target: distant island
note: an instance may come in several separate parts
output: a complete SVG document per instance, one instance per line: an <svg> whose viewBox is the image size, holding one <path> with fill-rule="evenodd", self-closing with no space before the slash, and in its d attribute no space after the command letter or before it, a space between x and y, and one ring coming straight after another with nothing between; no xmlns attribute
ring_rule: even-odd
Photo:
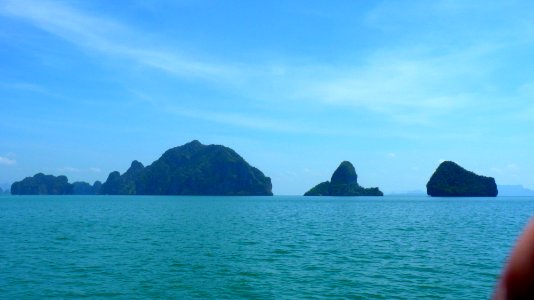
<svg viewBox="0 0 534 300"><path fill-rule="evenodd" d="M150 165L146 167L135 159L131 164L130 168L122 175L117 171L111 172L104 183L96 182L92 185L82 182L68 183L67 177L61 176L45 175L41 173L12 184L11 193L15 195L61 195L84 194L121 195L253 195L269 196L273 195L271 179L267 177L259 170L251 166L239 155L233 150L227 147L219 145L204 145L195 140L184 145L167 150L161 157Z"/></svg>
<svg viewBox="0 0 534 300"><path fill-rule="evenodd" d="M231 196L243 195L256 196L273 196L271 179L258 169L250 165L232 149L221 145L204 145L197 140L172 148L164 152L161 157L147 167L135 159L123 174L116 171L111 172L104 183L97 181L92 184L80 181L70 183L65 175L56 176L39 173L8 185L0 186L0 194L25 195L198 195ZM437 168L426 185L426 195L434 197L484 197L507 196L534 196L534 191L519 185L503 185L497 186L494 178L479 175L465 169L452 161L444 161ZM343 161L333 173L330 180L318 184L306 192L303 196L384 196L378 187L364 188L358 184L358 176L354 167L349 161ZM391 193L397 196L420 196L425 195L422 190L402 193Z"/></svg>
<svg viewBox="0 0 534 300"><path fill-rule="evenodd" d="M411 191L399 192L393 192L385 195L388 196L410 196L423 197L427 197L427 195L426 191L418 190L409 190Z"/></svg>
<svg viewBox="0 0 534 300"><path fill-rule="evenodd" d="M426 186L427 188L427 194L434 197L495 197L499 193L494 178L482 176L476 174L463 168L457 164L451 161L446 161L441 163L431 177Z"/></svg>
<svg viewBox="0 0 534 300"><path fill-rule="evenodd" d="M523 196L521 197L530 196L534 196L534 190L531 190L526 188L521 185L499 185L498 188L499 194L497 195L502 196Z"/></svg>
<svg viewBox="0 0 534 300"><path fill-rule="evenodd" d="M20 181L12 184L11 189L11 194L16 195L94 195L99 193L99 186L102 184L98 181L96 181L93 186L85 182L79 182L69 183L67 177L62 175L58 176L50 175L46 175L42 173L38 173L32 177L27 177Z"/></svg>
<svg viewBox="0 0 534 300"><path fill-rule="evenodd" d="M348 161L343 161L335 171L332 176L330 181L327 181L320 183L304 194L304 196L383 196L383 193L377 188L364 188L359 185L357 181L357 175L354 166Z"/></svg>

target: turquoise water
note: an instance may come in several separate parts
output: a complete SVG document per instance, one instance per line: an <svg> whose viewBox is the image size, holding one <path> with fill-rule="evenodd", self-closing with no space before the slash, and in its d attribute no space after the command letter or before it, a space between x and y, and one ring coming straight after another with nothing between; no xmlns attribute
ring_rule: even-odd
<svg viewBox="0 0 534 300"><path fill-rule="evenodd" d="M333 299L341 298L368 299L485 299L491 295L495 281L514 241L534 211L534 198L442 199L399 197L367 198L242 197L204 197L12 196L0 197L0 299L48 298L100 298L121 299L144 298L215 298L298 299L302 298Z"/></svg>

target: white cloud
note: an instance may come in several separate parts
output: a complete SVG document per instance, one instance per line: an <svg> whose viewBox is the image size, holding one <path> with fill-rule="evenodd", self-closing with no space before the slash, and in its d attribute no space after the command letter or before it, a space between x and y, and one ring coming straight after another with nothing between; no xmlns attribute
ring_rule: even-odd
<svg viewBox="0 0 534 300"><path fill-rule="evenodd" d="M297 124L280 119L256 116L252 113L250 114L222 111L213 111L202 109L197 109L180 106L168 101L154 98L144 93L134 90L129 91L143 102L155 108L174 115L195 119L241 127L246 128L288 133L307 133L325 135L354 135L354 132L348 132L330 131L324 128L301 126Z"/></svg>
<svg viewBox="0 0 534 300"><path fill-rule="evenodd" d="M490 170L493 172L497 173L514 174L520 171L520 167L517 164L513 163L509 163L508 165L502 166L491 167Z"/></svg>
<svg viewBox="0 0 534 300"><path fill-rule="evenodd" d="M101 169L96 167L92 167L87 169L82 169L69 166L64 167L58 168L58 171L61 172L67 172L74 173L87 172L100 173L101 171Z"/></svg>
<svg viewBox="0 0 534 300"><path fill-rule="evenodd" d="M276 105L281 108L314 104L326 107L346 107L351 110L377 113L399 123L421 124L426 125L446 120L442 115L475 112L489 102L505 101L510 99L498 99L491 93L486 93L479 87L501 82L489 77L495 67L495 54L509 46L525 40L525 33L518 29L516 22L505 32L500 32L490 39L486 37L477 39L475 34L465 41L451 46L446 39L437 43L422 31L411 36L415 43L377 49L352 65L334 66L310 59L303 64L295 63L288 64L259 62L249 65L202 57L171 47L155 47L165 42L154 43L144 38L147 34L112 19L93 15L63 4L44 1L8 0L0 3L0 14L26 21L85 50L114 57L119 60L124 59L177 76L225 83L223 89L229 89L252 102L262 100ZM430 18L434 15L419 14L428 10L433 14L443 17L462 9L474 8L441 0L433 4L421 1L404 10L416 16L398 14L398 4L387 2L370 12L365 25L372 28L391 25L390 17L401 18L403 22L413 22L412 18ZM302 130L278 121L249 116L181 109L176 114L251 128L293 132ZM526 84L519 89L524 97L531 95L531 86ZM515 111L525 111L523 106Z"/></svg>
<svg viewBox="0 0 534 300"><path fill-rule="evenodd" d="M46 93L45 89L38 85L33 84L24 82L8 83L3 82L1 83L0 84L0 88L5 88L21 90L25 90L40 93Z"/></svg>
<svg viewBox="0 0 534 300"><path fill-rule="evenodd" d="M314 170L308 168L304 168L303 171L305 174L310 175L316 176L321 175L321 173Z"/></svg>
<svg viewBox="0 0 534 300"><path fill-rule="evenodd" d="M435 120L435 116L476 107L488 98L479 91L474 92L472 86L477 86L485 80L491 66L485 60L495 49L491 47L473 46L437 55L431 47L427 49L411 48L392 49L387 51L377 51L361 64L342 68L334 68L327 66L318 66L307 69L295 70L297 77L286 79L295 89L294 97L333 106L342 106L355 109L363 109L385 115L396 121L407 123L429 123Z"/></svg>
<svg viewBox="0 0 534 300"><path fill-rule="evenodd" d="M396 153L394 153L390 152L389 154L388 152L386 156L389 158L395 158L396 157Z"/></svg>
<svg viewBox="0 0 534 300"><path fill-rule="evenodd" d="M296 127L283 121L243 115L243 114L224 112L215 112L202 110L188 109L175 106L168 106L165 110L167 112L182 116L214 122L255 129L259 129L283 132L301 132L305 130Z"/></svg>
<svg viewBox="0 0 534 300"><path fill-rule="evenodd" d="M77 168L67 166L67 167L58 168L58 171L63 172L72 172L74 173L81 172L81 170Z"/></svg>
<svg viewBox="0 0 534 300"><path fill-rule="evenodd" d="M520 170L519 166L517 164L511 163L509 164L507 164L506 167L507 169L512 171L516 171Z"/></svg>
<svg viewBox="0 0 534 300"><path fill-rule="evenodd" d="M12 159L8 157L0 156L0 165L15 165L17 163L15 159Z"/></svg>
<svg viewBox="0 0 534 300"><path fill-rule="evenodd" d="M140 64L158 69L176 75L186 77L200 77L206 79L217 79L230 77L234 71L232 67L199 59L176 50L170 51L149 46L149 42L138 42L140 37L146 34L133 31L125 25L110 19L93 16L62 4L43 1L8 0L0 3L0 14L22 19L27 21L39 28L63 39L80 47L108 55L116 56L120 58L126 58Z"/></svg>
<svg viewBox="0 0 534 300"><path fill-rule="evenodd" d="M499 168L495 167L491 167L490 170L491 171L495 173L503 173L503 170Z"/></svg>

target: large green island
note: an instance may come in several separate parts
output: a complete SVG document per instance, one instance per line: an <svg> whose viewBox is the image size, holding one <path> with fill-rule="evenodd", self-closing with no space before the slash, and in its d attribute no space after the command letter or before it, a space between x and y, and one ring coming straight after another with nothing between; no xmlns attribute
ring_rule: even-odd
<svg viewBox="0 0 534 300"><path fill-rule="evenodd" d="M145 167L138 161L133 161L129 169L122 175L116 171L111 173L100 189L100 194L119 195L251 195L272 196L271 178L267 177L258 169L249 165L244 159L233 150L227 147L219 145L204 145L196 140L184 145L167 150L161 157L150 165Z"/></svg>
<svg viewBox="0 0 534 300"><path fill-rule="evenodd" d="M131 164L130 168L121 175L118 171L111 172L104 183L97 182L93 185L83 182L69 183L66 176L56 176L39 173L32 177L28 177L12 184L11 191L13 195L60 195L83 194L124 195L251 195L257 196L272 195L272 188L271 179L267 177L258 169L249 165L242 157L233 150L227 147L219 145L204 145L195 140L184 145L167 150L161 157L146 167L135 159Z"/></svg>

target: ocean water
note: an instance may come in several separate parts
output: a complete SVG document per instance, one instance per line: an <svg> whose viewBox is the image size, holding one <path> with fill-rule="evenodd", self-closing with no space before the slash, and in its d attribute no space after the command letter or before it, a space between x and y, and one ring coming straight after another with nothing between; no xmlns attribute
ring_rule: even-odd
<svg viewBox="0 0 534 300"><path fill-rule="evenodd" d="M516 238L534 211L534 198L467 198L463 199L414 197L352 198L313 198L293 196L254 197L32 196L2 196L0 200L0 299L87 298L131 299L135 298L220 299L458 299L486 299L490 297L503 264Z"/></svg>

